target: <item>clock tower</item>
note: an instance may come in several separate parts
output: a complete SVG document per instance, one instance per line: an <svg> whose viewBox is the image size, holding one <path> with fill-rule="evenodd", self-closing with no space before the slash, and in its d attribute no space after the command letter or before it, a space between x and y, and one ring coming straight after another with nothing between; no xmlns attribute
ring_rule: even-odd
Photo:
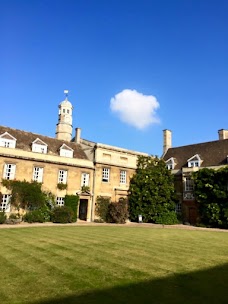
<svg viewBox="0 0 228 304"><path fill-rule="evenodd" d="M73 108L72 104L68 100L68 90L64 90L65 98L65 100L60 103L59 106L59 111L58 122L56 126L56 138L59 139L63 140L68 141L70 142L72 138L72 112Z"/></svg>

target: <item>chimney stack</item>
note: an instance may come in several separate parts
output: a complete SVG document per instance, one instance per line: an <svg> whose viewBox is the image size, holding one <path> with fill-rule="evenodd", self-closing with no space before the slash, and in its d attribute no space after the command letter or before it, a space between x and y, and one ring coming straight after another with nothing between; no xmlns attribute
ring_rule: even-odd
<svg viewBox="0 0 228 304"><path fill-rule="evenodd" d="M75 142L79 144L80 144L81 134L81 128L76 128L75 131Z"/></svg>
<svg viewBox="0 0 228 304"><path fill-rule="evenodd" d="M219 129L221 130L218 130L219 138L219 140L228 139L228 130L223 129Z"/></svg>
<svg viewBox="0 0 228 304"><path fill-rule="evenodd" d="M168 149L172 147L172 131L171 131L167 129L166 129L164 130L163 131L163 156L167 151Z"/></svg>

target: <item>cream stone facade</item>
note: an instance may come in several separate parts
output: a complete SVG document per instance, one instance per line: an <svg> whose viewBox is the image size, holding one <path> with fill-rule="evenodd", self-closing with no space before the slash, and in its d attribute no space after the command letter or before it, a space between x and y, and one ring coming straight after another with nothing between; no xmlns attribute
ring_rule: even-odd
<svg viewBox="0 0 228 304"><path fill-rule="evenodd" d="M129 189L130 179L135 172L137 165L137 159L140 154L146 156L149 154L129 150L113 146L97 143L92 142L82 139L81 144L85 152L90 160L94 162L95 169L94 186L94 197L95 201L98 196L108 197L114 202L118 202L120 197L127 197L128 189Z"/></svg>
<svg viewBox="0 0 228 304"><path fill-rule="evenodd" d="M113 201L118 202L120 197L127 197L130 179L134 173L137 165L137 159L139 155L147 155L149 154L129 150L117 147L89 141L81 138L81 129L76 127L76 134L72 140L72 114L73 106L68 100L66 95L65 100L59 104L59 112L58 121L56 129L56 138L54 138L1 126L0 127L0 175L2 179L11 179L31 181L35 180L42 183L42 189L55 194L57 205L64 205L64 198L66 194L77 194L80 198L80 202L78 208L78 215L81 220L92 221L96 218L95 210L96 200L98 196L108 197ZM9 214L12 210L10 203L10 191L3 187L1 182L0 187L1 198L0 205L0 211L3 210ZM61 191L58 187L58 184L66 184L66 189Z"/></svg>

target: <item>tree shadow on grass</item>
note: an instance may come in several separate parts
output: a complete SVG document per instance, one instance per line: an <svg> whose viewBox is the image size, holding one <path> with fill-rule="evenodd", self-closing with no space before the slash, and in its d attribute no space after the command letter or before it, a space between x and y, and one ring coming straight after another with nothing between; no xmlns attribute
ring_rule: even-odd
<svg viewBox="0 0 228 304"><path fill-rule="evenodd" d="M102 303L106 304L129 303L145 303L168 304L228 304L228 264L226 264L221 266L205 270L174 275L164 278L145 281L139 283L116 287L108 289L93 291L79 295L62 296L62 298L33 302L39 304L93 304Z"/></svg>

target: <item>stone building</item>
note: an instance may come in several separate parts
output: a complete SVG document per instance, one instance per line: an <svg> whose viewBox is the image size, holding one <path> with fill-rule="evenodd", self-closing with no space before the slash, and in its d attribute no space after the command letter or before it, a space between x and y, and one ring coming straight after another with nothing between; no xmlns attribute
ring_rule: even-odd
<svg viewBox="0 0 228 304"><path fill-rule="evenodd" d="M207 168L218 169L228 165L228 130L223 129L218 131L219 136L219 140L177 147L172 147L172 132L169 130L163 130L163 158L165 161L167 166L175 176L175 185L178 195L179 202L177 205L177 211L182 212L184 221L195 224L198 216L197 210L198 210L197 204L194 197L193 188L194 186L191 177L191 173L202 168Z"/></svg>
<svg viewBox="0 0 228 304"><path fill-rule="evenodd" d="M56 203L60 206L64 204L64 198L66 194L78 194L80 197L78 215L81 220L93 221L95 217L95 206L97 196L102 196L109 197L113 201L117 201L121 197L126 197L130 178L135 173L138 155L147 155L147 154L89 141L81 138L81 128L76 128L75 138L72 138L72 115L73 107L67 96L68 91L65 91L66 97L64 101L59 104L58 122L56 128L56 137L53 138L42 135L15 129L8 127L0 126L0 175L2 179L34 181L41 182L43 190L52 192L56 198ZM0 203L0 210L4 210L7 214L11 212L10 199L10 192L0 183L0 191L2 200Z"/></svg>

